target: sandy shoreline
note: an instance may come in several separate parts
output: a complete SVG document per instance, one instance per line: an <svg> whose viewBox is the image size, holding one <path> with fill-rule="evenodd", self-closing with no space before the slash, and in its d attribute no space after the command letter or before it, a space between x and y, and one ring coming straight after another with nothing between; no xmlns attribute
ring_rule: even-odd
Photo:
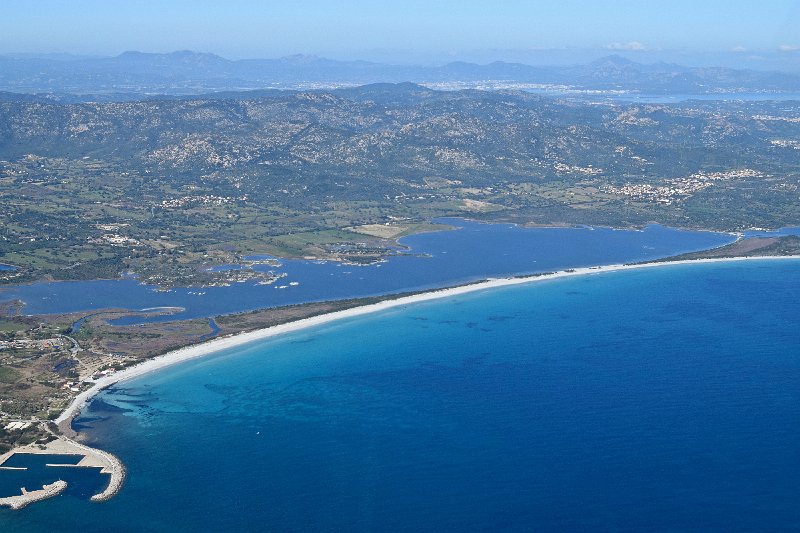
<svg viewBox="0 0 800 533"><path fill-rule="evenodd" d="M409 296L402 297L307 318L250 332L226 336L178 349L148 360L109 376L97 380L93 386L75 397L71 403L55 421L60 427L72 420L89 401L102 390L114 384L177 364L221 351L226 349L323 324L334 321L364 315L402 306L495 288L525 284L541 281L599 273L679 265L759 260L800 259L800 256L756 256L750 257L715 258L630 264L622 264L577 268L545 274L520 277L491 279L475 283L440 289Z"/></svg>

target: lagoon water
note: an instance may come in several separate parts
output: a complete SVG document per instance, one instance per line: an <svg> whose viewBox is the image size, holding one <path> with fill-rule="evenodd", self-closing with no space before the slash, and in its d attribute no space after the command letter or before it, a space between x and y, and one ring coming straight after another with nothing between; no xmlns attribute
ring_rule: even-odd
<svg viewBox="0 0 800 533"><path fill-rule="evenodd" d="M38 283L0 290L0 300L22 299L26 304L22 312L29 314L89 311L109 307L135 309L169 306L183 307L186 311L160 318L164 320L205 317L260 308L314 301L350 298L441 287L493 277L535 273L585 266L640 261L723 245L735 239L729 234L681 230L653 225L641 231L583 227L571 228L527 228L506 224L483 224L460 219L441 219L459 230L416 235L401 239L410 254L392 257L386 262L368 266L343 265L338 263L281 259L282 267L273 270L288 275L273 285L260 286L253 283L235 283L230 287L184 288L161 293L132 279L105 281ZM142 322L141 317L117 323Z"/></svg>
<svg viewBox="0 0 800 533"><path fill-rule="evenodd" d="M800 260L762 261L671 266L559 279L468 294L349 319L243 347L126 382L103 393L76 423L94 444L115 452L129 467L129 479L115 500L96 505L69 493L18 512L0 511L0 530L21 532L370 530L671 531L783 531L800 529L800 329Z"/></svg>

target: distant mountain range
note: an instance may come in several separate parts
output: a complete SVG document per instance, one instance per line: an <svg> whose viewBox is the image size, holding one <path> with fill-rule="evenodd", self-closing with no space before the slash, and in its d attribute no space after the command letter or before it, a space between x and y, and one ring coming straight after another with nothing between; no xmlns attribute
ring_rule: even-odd
<svg viewBox="0 0 800 533"><path fill-rule="evenodd" d="M0 56L0 90L19 93L89 94L120 98L156 94L184 95L223 91L273 88L310 89L381 83L413 82L438 88L528 88L591 91L635 91L659 94L703 94L721 92L800 92L800 74L739 69L687 67L669 63L641 64L614 54L586 64L571 66L533 66L520 63L496 62L485 64L454 62L439 66L406 66L360 61L340 61L312 56L297 55L274 59L229 60L214 54L180 51L166 54L127 52L115 57L62 57Z"/></svg>

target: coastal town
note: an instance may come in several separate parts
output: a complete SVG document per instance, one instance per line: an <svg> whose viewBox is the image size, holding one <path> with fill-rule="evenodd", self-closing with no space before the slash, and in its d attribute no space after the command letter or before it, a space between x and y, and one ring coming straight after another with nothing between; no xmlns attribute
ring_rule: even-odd
<svg viewBox="0 0 800 533"><path fill-rule="evenodd" d="M696 193L713 186L715 182L743 179L765 178L764 174L752 169L739 169L723 172L699 172L683 178L664 179L664 185L644 184L628 184L621 186L603 185L599 188L602 192L619 195L635 200L669 206L675 203L684 201L690 198Z"/></svg>

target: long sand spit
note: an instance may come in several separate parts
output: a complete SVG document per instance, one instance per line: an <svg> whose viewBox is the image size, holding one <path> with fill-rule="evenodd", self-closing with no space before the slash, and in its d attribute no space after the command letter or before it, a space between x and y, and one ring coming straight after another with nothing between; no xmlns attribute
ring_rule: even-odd
<svg viewBox="0 0 800 533"><path fill-rule="evenodd" d="M65 427L95 395L113 384L159 370L163 368L218 352L226 349L324 324L330 322L377 312L397 307L495 288L526 284L534 282L577 276L618 271L681 265L756 260L797 260L800 256L756 256L725 258L715 258L583 267L536 275L493 279L396 298L392 298L376 303L324 314L241 334L234 334L178 349L148 360L114 374L98 379L92 387L76 396L68 407L55 421L61 428Z"/></svg>

